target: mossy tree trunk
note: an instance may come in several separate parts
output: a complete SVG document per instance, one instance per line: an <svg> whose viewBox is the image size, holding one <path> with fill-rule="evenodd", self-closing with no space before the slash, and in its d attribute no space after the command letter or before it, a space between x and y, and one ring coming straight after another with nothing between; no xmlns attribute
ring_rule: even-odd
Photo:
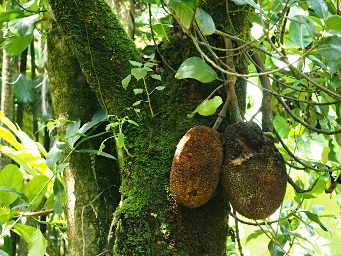
<svg viewBox="0 0 341 256"><path fill-rule="evenodd" d="M68 245L69 255L96 255L106 250L110 250L111 245L107 245L107 239L111 220L114 208L119 202L117 194L118 188L118 174L113 161L99 156L91 156L79 153L72 153L67 162L69 162L69 166L65 168L64 175L67 194L67 198L66 211L68 223ZM68 46L56 23L51 20L51 24L48 36L48 62L49 84L51 90L53 107L56 119L65 120L88 122L95 113L100 110L96 97L92 92L81 71L77 60L73 55ZM80 148L91 149L98 149L103 137L82 144Z"/></svg>
<svg viewBox="0 0 341 256"><path fill-rule="evenodd" d="M115 212L113 254L121 256L131 255L152 256L172 255L213 256L225 255L227 228L228 204L221 190L205 205L196 209L187 209L177 205L169 196L169 177L172 158L178 141L187 130L196 125L212 126L215 119L198 117L189 120L186 115L192 111L197 104L209 94L215 85L201 86L191 81L192 87L183 81L174 81L172 76L163 75L165 90L151 98L152 106L156 115L151 119L147 104L142 111L142 117L139 121L139 127L128 126L125 130L127 147L132 156L125 156L124 166L120 171L121 187L120 185L121 201ZM64 33L63 37L80 67L88 85L97 97L97 101L90 97L82 103L98 102L109 114L121 117L128 116L136 121L136 116L128 109L135 102L142 97L132 93L132 87L142 86L137 84L131 85L126 91L122 88L121 81L130 71L129 60L139 60L139 55L133 44L104 0L73 1L65 0L49 0L55 18ZM72 186L75 191L87 188L88 194L86 199L80 194L69 195L69 202L76 200L83 206L88 204L89 198L96 196L96 191L92 191L84 186L92 186L87 179L89 175L80 175L83 165L77 162L84 162L84 157L76 156L73 163L73 170L67 173L68 179L81 183L82 187ZM52 92L60 98L63 92L67 98L76 87L59 84L59 92ZM72 234L69 230L71 243L77 243L77 239L85 235L81 233ZM113 172L97 173L97 177L103 175L102 179L109 179ZM77 220L68 216L69 227L71 231ZM58 59L52 58L49 63L57 69ZM91 214L83 216L84 221L91 224L86 218L91 218ZM71 248L70 255L80 255ZM93 113L85 108L82 113ZM97 255L86 251L84 255ZM182 49L170 46L170 50ZM82 104L73 100L73 105ZM70 84L79 82L70 80ZM175 38L174 42L182 43ZM108 164L107 169L113 168ZM226 24L222 24L224 30ZM54 75L58 77L58 71Z"/></svg>

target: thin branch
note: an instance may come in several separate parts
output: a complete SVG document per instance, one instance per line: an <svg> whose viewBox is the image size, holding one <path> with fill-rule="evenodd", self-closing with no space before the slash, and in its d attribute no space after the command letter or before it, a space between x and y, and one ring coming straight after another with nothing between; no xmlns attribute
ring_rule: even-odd
<svg viewBox="0 0 341 256"><path fill-rule="evenodd" d="M297 116L292 112L290 108L281 97L277 97L278 100L285 109L288 114L296 121L300 123L307 128L318 133L320 133L330 135L341 133L341 129L333 130L332 131L319 129L314 127L303 120Z"/></svg>
<svg viewBox="0 0 341 256"><path fill-rule="evenodd" d="M288 182L294 189L297 193L304 193L311 192L317 183L319 179L316 179L312 185L309 189L303 189L298 186L291 178L288 174Z"/></svg>
<svg viewBox="0 0 341 256"><path fill-rule="evenodd" d="M267 221L262 222L258 222L258 223L246 221L239 218L231 211L229 211L230 216L231 215L241 223L248 225L254 226L265 225L271 225L279 222L280 221L286 220L295 215L295 214L300 208L304 200L303 198L298 204L296 208L289 213L286 217L283 217L273 221L265 222Z"/></svg>
<svg viewBox="0 0 341 256"><path fill-rule="evenodd" d="M44 210L33 212L24 212L18 211L14 213L14 216L17 217L26 217L39 216L43 216L48 215L52 213L53 213L53 209L46 209L48 210Z"/></svg>
<svg viewBox="0 0 341 256"><path fill-rule="evenodd" d="M154 45L156 48L156 50L160 57L162 61L173 73L176 73L176 71L172 68L168 62L161 53L159 49L158 44L156 42L154 32L152 25L152 19L151 4L148 4L149 18L149 24L151 32L152 42L153 40Z"/></svg>
<svg viewBox="0 0 341 256"><path fill-rule="evenodd" d="M239 230L238 221L236 217L235 219L235 231L237 243L240 256L243 256L244 255L243 252L241 243L240 238ZM235 210L233 210L234 215L237 216L237 214Z"/></svg>
<svg viewBox="0 0 341 256"><path fill-rule="evenodd" d="M268 132L273 130L272 119L273 119L272 110L272 97L271 93L267 92L272 90L272 88L270 80L267 75L259 75L259 77L261 84L263 88L268 89L263 91L262 106L261 105L262 111L262 127L263 131ZM265 68L263 62L258 53L254 53L251 57L252 57L252 59L255 63L255 69L256 67L258 73L260 74L265 72Z"/></svg>
<svg viewBox="0 0 341 256"><path fill-rule="evenodd" d="M286 151L295 161L299 163L307 169L309 169L318 172L333 172L337 170L329 169L320 169L316 168L304 163L304 162L297 157L295 155L287 146L282 139L274 127L273 133L277 136L277 137L283 147Z"/></svg>

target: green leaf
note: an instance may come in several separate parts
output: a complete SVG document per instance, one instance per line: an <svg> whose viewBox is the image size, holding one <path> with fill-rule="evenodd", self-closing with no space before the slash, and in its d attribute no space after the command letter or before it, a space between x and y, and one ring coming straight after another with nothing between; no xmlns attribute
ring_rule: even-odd
<svg viewBox="0 0 341 256"><path fill-rule="evenodd" d="M0 23L7 22L8 22L14 19L24 17L24 12L21 10L10 10L12 11L4 12L0 12Z"/></svg>
<svg viewBox="0 0 341 256"><path fill-rule="evenodd" d="M203 116L209 116L215 114L215 113L217 109L223 102L220 96L216 96L211 99L207 100L205 100L200 104L197 107L192 114L198 113Z"/></svg>
<svg viewBox="0 0 341 256"><path fill-rule="evenodd" d="M244 5L248 4L256 9L260 10L260 6L259 5L254 2L256 1L250 0L233 0L231 1L238 5Z"/></svg>
<svg viewBox="0 0 341 256"><path fill-rule="evenodd" d="M140 88L136 88L134 89L133 90L133 91L135 95L142 94L144 90Z"/></svg>
<svg viewBox="0 0 341 256"><path fill-rule="evenodd" d="M27 79L25 76L21 75L20 75L19 79L13 84L14 94L18 101L24 103L31 103L34 101L35 91L34 86L31 79Z"/></svg>
<svg viewBox="0 0 341 256"><path fill-rule="evenodd" d="M62 197L64 193L64 186L62 182L57 178L56 178L54 182L53 190L54 198L54 206L53 204L54 213L58 214L56 215L61 215L63 212Z"/></svg>
<svg viewBox="0 0 341 256"><path fill-rule="evenodd" d="M328 232L328 230L320 220L318 216L318 215L315 214L311 212L307 211L301 211L304 212L309 219L314 222L318 224L324 231Z"/></svg>
<svg viewBox="0 0 341 256"><path fill-rule="evenodd" d="M216 72L201 58L199 57L191 57L187 59L180 65L180 66L175 76L175 78L180 79L192 78L197 80L203 83L208 83L213 81L216 80L217 76Z"/></svg>
<svg viewBox="0 0 341 256"><path fill-rule="evenodd" d="M161 81L161 76L157 74L154 74L150 76L153 78L153 79Z"/></svg>
<svg viewBox="0 0 341 256"><path fill-rule="evenodd" d="M127 122L136 126L139 126L139 124L132 120L128 119Z"/></svg>
<svg viewBox="0 0 341 256"><path fill-rule="evenodd" d="M172 25L170 24L162 24L158 23L160 24L154 24L153 26L153 30L156 36L156 37L164 39L169 40L168 35L167 37L167 32Z"/></svg>
<svg viewBox="0 0 341 256"><path fill-rule="evenodd" d="M31 208L34 210L38 207L45 194L47 188L47 184L51 181L48 177L40 175L41 176L34 176L28 183L24 184L22 191L28 198L30 203L31 203Z"/></svg>
<svg viewBox="0 0 341 256"><path fill-rule="evenodd" d="M197 8L195 15L195 18L199 28L203 34L204 35L210 35L214 33L216 29L215 24L211 16L201 8Z"/></svg>
<svg viewBox="0 0 341 256"><path fill-rule="evenodd" d="M54 168L56 163L60 160L63 150L64 149L66 144L64 142L56 141L48 153L46 159L47 164L50 169L52 169Z"/></svg>
<svg viewBox="0 0 341 256"><path fill-rule="evenodd" d="M130 60L129 59L129 63L133 66L137 67L141 67L144 65L141 63L136 61Z"/></svg>
<svg viewBox="0 0 341 256"><path fill-rule="evenodd" d="M32 35L34 29L35 23L39 17L39 14L35 14L27 17L16 19L9 21L8 24L9 29L14 35L19 36L27 36Z"/></svg>
<svg viewBox="0 0 341 256"><path fill-rule="evenodd" d="M28 256L44 256L47 246L47 242L40 230L34 227L22 224L15 224L13 231L20 235L28 245Z"/></svg>
<svg viewBox="0 0 341 256"><path fill-rule="evenodd" d="M185 31L188 31L190 28L195 14L194 10L195 10L197 4L196 0L170 0L169 5L170 8L174 11L176 18L178 22Z"/></svg>
<svg viewBox="0 0 341 256"><path fill-rule="evenodd" d="M28 201L29 200L25 195L24 193L16 191L14 188L5 186L0 186L0 191L11 193L18 195L19 197L25 201Z"/></svg>
<svg viewBox="0 0 341 256"><path fill-rule="evenodd" d="M319 17L325 19L327 18L329 14L328 7L325 1L323 0L307 0L307 2L309 5Z"/></svg>
<svg viewBox="0 0 341 256"><path fill-rule="evenodd" d="M10 256L8 253L0 249L0 256Z"/></svg>
<svg viewBox="0 0 341 256"><path fill-rule="evenodd" d="M11 164L5 166L5 168L0 171L0 187L2 187L2 189L0 189L0 205L3 206L7 207L16 200L19 196L22 197L24 196L17 191L20 191L23 185L23 176L18 167L18 166Z"/></svg>
<svg viewBox="0 0 341 256"><path fill-rule="evenodd" d="M328 17L328 19L326 21L326 25L328 30L333 30L341 32L341 16L335 15Z"/></svg>
<svg viewBox="0 0 341 256"><path fill-rule="evenodd" d="M4 208L6 207L2 206L0 208L0 225L6 224L6 222L7 222L13 218L13 214L9 208ZM1 228L0 231L1 233ZM0 204L1 206L1 202ZM1 256L1 252L0 255Z"/></svg>
<svg viewBox="0 0 341 256"><path fill-rule="evenodd" d="M246 239L246 243L247 243L252 240L255 239L261 235L262 235L265 233L261 230L256 230L256 231L250 234Z"/></svg>
<svg viewBox="0 0 341 256"><path fill-rule="evenodd" d="M279 115L276 115L273 120L273 124L275 128L279 134L282 138L287 138L289 134L290 130L290 128L286 119Z"/></svg>
<svg viewBox="0 0 341 256"><path fill-rule="evenodd" d="M270 241L268 245L268 249L270 253L271 256L282 256L286 254L286 252L278 245L273 241Z"/></svg>
<svg viewBox="0 0 341 256"><path fill-rule="evenodd" d="M127 88L131 80L131 74L130 74L122 80L122 85L124 89L128 89Z"/></svg>
<svg viewBox="0 0 341 256"><path fill-rule="evenodd" d="M14 56L18 55L27 48L30 44L33 38L33 34L26 36L16 36L14 35L7 38L6 39L1 45L10 56Z"/></svg>
<svg viewBox="0 0 341 256"><path fill-rule="evenodd" d="M131 71L131 75L132 75L138 80L139 80L146 77L147 75L147 70L144 68L132 68Z"/></svg>
<svg viewBox="0 0 341 256"><path fill-rule="evenodd" d="M299 15L297 15L292 18L289 28L289 34L288 34L290 45L294 46L295 47L304 48L310 44L313 41L315 32L315 26L314 22L309 19L310 18L305 16Z"/></svg>
<svg viewBox="0 0 341 256"><path fill-rule="evenodd" d="M156 90L161 91L165 89L165 86L159 86L155 88Z"/></svg>
<svg viewBox="0 0 341 256"><path fill-rule="evenodd" d="M341 69L341 38L336 36L330 36L332 37L328 37L321 39L319 46L317 50L318 53L326 58L329 69L333 72L335 72Z"/></svg>
<svg viewBox="0 0 341 256"><path fill-rule="evenodd" d="M66 135L68 137L68 142L71 147L73 147L80 137L85 136L85 133L100 123L108 119L106 112L104 110L100 110L93 115L90 121L85 123L85 124L80 127L80 120L74 121L76 122L71 122L67 124Z"/></svg>

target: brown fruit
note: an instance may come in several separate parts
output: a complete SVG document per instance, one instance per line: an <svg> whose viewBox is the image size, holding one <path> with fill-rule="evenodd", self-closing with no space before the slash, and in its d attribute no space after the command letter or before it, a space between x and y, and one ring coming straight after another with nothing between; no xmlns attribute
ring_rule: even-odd
<svg viewBox="0 0 341 256"><path fill-rule="evenodd" d="M272 140L261 133L260 128L256 128L253 123L243 123L245 122L232 125L226 128L224 135L224 141L225 157L223 167L222 180L222 184L230 202L234 209L245 217L252 219L263 219L275 212L283 200L286 190L287 176L284 162L280 154L275 147Z"/></svg>
<svg viewBox="0 0 341 256"><path fill-rule="evenodd" d="M220 173L223 160L223 148L219 133L215 130L211 128L202 126L198 126L191 129L182 137L177 146L173 159L170 178L170 189L172 195L178 204L190 208L195 208L204 205L213 195L219 182Z"/></svg>

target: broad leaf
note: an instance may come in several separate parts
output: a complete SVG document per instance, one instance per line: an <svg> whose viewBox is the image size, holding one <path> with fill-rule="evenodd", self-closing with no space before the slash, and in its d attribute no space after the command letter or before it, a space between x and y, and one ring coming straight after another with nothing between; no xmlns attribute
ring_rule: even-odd
<svg viewBox="0 0 341 256"><path fill-rule="evenodd" d="M35 93L34 86L31 79L27 79L26 77L21 75L14 85L14 94L18 101L24 103L32 103L34 100Z"/></svg>
<svg viewBox="0 0 341 256"><path fill-rule="evenodd" d="M290 45L301 48L305 48L307 46L313 41L315 32L315 24L308 17L300 15L296 15L291 21L289 28L289 39Z"/></svg>
<svg viewBox="0 0 341 256"><path fill-rule="evenodd" d="M47 187L48 183L52 181L48 178L48 177L40 175L41 176L34 176L28 183L24 184L22 191L28 198L30 203L31 203L31 209L36 209L39 205L45 194Z"/></svg>
<svg viewBox="0 0 341 256"><path fill-rule="evenodd" d="M196 0L170 0L169 5L169 6L175 13L176 18L178 22L185 31L187 31L190 29L195 13L194 11L196 7Z"/></svg>
<svg viewBox="0 0 341 256"><path fill-rule="evenodd" d="M326 25L328 30L333 30L341 32L341 17L337 15L332 15L334 16L330 16L326 21Z"/></svg>
<svg viewBox="0 0 341 256"><path fill-rule="evenodd" d="M32 35L34 28L35 23L39 17L39 14L35 14L30 16L18 19L15 19L8 22L8 26L10 31L15 35L18 36L27 36Z"/></svg>
<svg viewBox="0 0 341 256"><path fill-rule="evenodd" d="M139 80L146 77L147 75L147 70L144 68L132 68L131 71L131 75L132 75L138 80Z"/></svg>
<svg viewBox="0 0 341 256"><path fill-rule="evenodd" d="M10 10L12 11L5 12L1 12L0 15L0 23L6 22L19 18L24 17L24 12L20 10Z"/></svg>
<svg viewBox="0 0 341 256"><path fill-rule="evenodd" d="M207 100L205 100L200 104L197 107L193 112L192 115L196 113L198 113L203 116L209 116L215 114L217 109L223 102L220 96L216 96L211 99Z"/></svg>
<svg viewBox="0 0 341 256"><path fill-rule="evenodd" d="M323 0L307 0L307 2L309 5L319 17L325 19L327 18L329 14L328 7L325 1Z"/></svg>
<svg viewBox="0 0 341 256"><path fill-rule="evenodd" d="M19 150L23 149L22 148L22 145L18 142L15 136L7 129L3 127L0 127L0 137L16 149Z"/></svg>
<svg viewBox="0 0 341 256"><path fill-rule="evenodd" d="M52 169L54 168L56 163L60 160L62 153L66 145L66 143L58 141L56 141L48 153L46 159L47 164L50 169Z"/></svg>
<svg viewBox="0 0 341 256"><path fill-rule="evenodd" d="M270 253L271 256L282 256L286 254L286 253L278 244L273 241L270 241L268 245L268 249Z"/></svg>
<svg viewBox="0 0 341 256"><path fill-rule="evenodd" d="M6 39L1 45L9 55L14 56L18 55L27 48L30 44L33 38L33 37L32 33L31 35L23 36L17 36L13 35L7 38Z"/></svg>
<svg viewBox="0 0 341 256"><path fill-rule="evenodd" d="M330 36L332 37L328 37L321 39L317 52L326 58L329 69L333 72L335 72L341 69L341 38L336 36Z"/></svg>
<svg viewBox="0 0 341 256"><path fill-rule="evenodd" d="M20 235L28 245L28 256L44 256L47 246L47 242L40 230L34 227L22 224L15 224L13 231Z"/></svg>
<svg viewBox="0 0 341 256"><path fill-rule="evenodd" d="M10 256L8 253L0 249L0 256Z"/></svg>
<svg viewBox="0 0 341 256"><path fill-rule="evenodd" d="M179 68L175 76L175 78L180 79L192 78L197 80L203 83L208 83L213 81L217 78L217 74L216 73L202 58L198 57L190 57L183 62Z"/></svg>
<svg viewBox="0 0 341 256"><path fill-rule="evenodd" d="M211 16L201 8L197 8L195 15L195 18L199 28L204 35L210 35L214 33L216 29L215 26L215 24Z"/></svg>
<svg viewBox="0 0 341 256"><path fill-rule="evenodd" d="M273 120L273 124L275 128L279 134L282 138L287 138L289 134L290 130L290 128L286 119L279 115L276 115Z"/></svg>
<svg viewBox="0 0 341 256"><path fill-rule="evenodd" d="M8 187L10 191L3 191L6 189L3 189L0 193L0 204L1 206L5 206L7 207L12 203L20 196L22 196L17 192L20 191L23 185L23 176L21 172L19 170L18 166L11 164L7 165L6 165L4 169L0 171L0 186L3 187Z"/></svg>

